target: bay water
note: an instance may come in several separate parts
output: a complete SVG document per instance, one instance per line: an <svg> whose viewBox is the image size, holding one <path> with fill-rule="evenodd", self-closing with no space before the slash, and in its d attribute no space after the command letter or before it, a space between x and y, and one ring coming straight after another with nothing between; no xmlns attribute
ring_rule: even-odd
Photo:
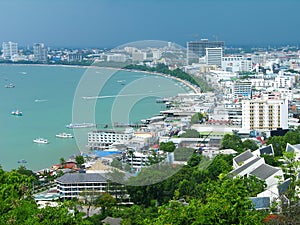
<svg viewBox="0 0 300 225"><path fill-rule="evenodd" d="M74 154L78 154L83 151L83 147L78 145L75 139L60 139L55 137L55 135L62 132L73 133L71 129L66 128L65 125L71 123L74 112L73 102L81 80L88 70L91 76L102 76L103 72L109 69L56 66L15 65L4 64L0 66L0 164L4 170L17 169L21 164L32 170L38 170L49 167L54 164L59 163L59 159L63 158L67 159ZM104 96L96 99L95 113L95 122L101 126L105 124L111 125L112 122L139 123L141 119L149 118L157 114L164 109L164 105L156 103L156 99L165 96L166 97L180 93L189 91L187 87L169 78L163 77L153 74L148 74L140 72L123 71L125 70L110 72L111 74L97 95ZM118 102L124 104L113 113L122 115L126 113L121 110L126 108L133 96L140 96L130 108L128 117L128 121L117 121L111 119L112 112L118 95L119 95ZM33 140L40 137L48 139L49 144L39 144L33 143ZM19 110L23 112L23 116L12 116L11 111ZM23 158L28 162L24 165L17 162ZM84 140L87 144L87 134L88 130L85 130ZM15 88L6 88L5 85L14 84ZM72 121L75 122L91 122L89 121ZM88 96L83 96L82 101L88 101L83 98ZM90 87L84 87L87 91ZM144 80L144 83L138 81ZM122 91L126 88L126 92ZM89 107L88 102L86 107Z"/></svg>

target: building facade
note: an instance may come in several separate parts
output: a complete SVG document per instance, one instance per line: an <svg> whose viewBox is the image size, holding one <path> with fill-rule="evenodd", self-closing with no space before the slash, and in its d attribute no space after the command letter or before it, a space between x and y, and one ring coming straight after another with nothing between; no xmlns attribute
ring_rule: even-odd
<svg viewBox="0 0 300 225"><path fill-rule="evenodd" d="M252 90L252 82L250 81L236 81L233 85L233 94L235 98L239 98L242 97L247 98L251 98Z"/></svg>
<svg viewBox="0 0 300 225"><path fill-rule="evenodd" d="M33 46L33 48L34 60L40 62L46 62L48 58L47 57L48 52L43 43L35 43Z"/></svg>
<svg viewBox="0 0 300 225"><path fill-rule="evenodd" d="M124 195L123 185L113 183L108 180L103 174L97 173L67 173L62 176L56 179L55 182L57 186L58 193L60 194L60 197L66 199L77 198L84 192L89 192L95 195L105 192L120 196L120 195Z"/></svg>
<svg viewBox="0 0 300 225"><path fill-rule="evenodd" d="M6 60L12 60L13 57L18 55L18 44L10 41L8 42L3 42L2 45L3 58Z"/></svg>
<svg viewBox="0 0 300 225"><path fill-rule="evenodd" d="M199 58L204 57L206 54L206 48L220 48L224 49L224 42L222 41L208 41L208 39L201 39L201 41L193 41L187 42L187 61L188 65L189 65L193 63L197 63L199 62Z"/></svg>
<svg viewBox="0 0 300 225"><path fill-rule="evenodd" d="M288 129L288 101L284 99L256 99L252 100L242 100L242 125L243 129L254 130L276 130L277 128Z"/></svg>
<svg viewBox="0 0 300 225"><path fill-rule="evenodd" d="M222 65L222 60L223 52L222 48L206 48L206 64L209 65L216 65L217 67L221 67Z"/></svg>
<svg viewBox="0 0 300 225"><path fill-rule="evenodd" d="M134 132L133 129L126 129L125 131L111 130L99 130L93 131L88 133L88 147L92 149L98 149L105 148L114 143L123 143L130 140L133 136Z"/></svg>

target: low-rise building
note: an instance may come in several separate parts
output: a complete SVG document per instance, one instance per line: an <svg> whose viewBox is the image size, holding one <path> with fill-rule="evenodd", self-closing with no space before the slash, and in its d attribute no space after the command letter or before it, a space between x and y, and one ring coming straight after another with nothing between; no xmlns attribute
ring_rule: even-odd
<svg viewBox="0 0 300 225"><path fill-rule="evenodd" d="M88 133L88 147L92 149L101 149L106 148L110 145L114 143L124 143L129 140L133 137L134 131L131 127L127 129L123 130L96 130Z"/></svg>
<svg viewBox="0 0 300 225"><path fill-rule="evenodd" d="M118 194L122 194L122 189L123 185L116 184L112 186L115 188L111 191L110 186L111 182L102 174L98 173L67 173L62 176L56 179L55 181L57 185L57 189L59 194L60 194L61 198L77 198L84 192L93 192L94 194L99 193L101 193L113 191ZM118 187L116 190L116 186Z"/></svg>

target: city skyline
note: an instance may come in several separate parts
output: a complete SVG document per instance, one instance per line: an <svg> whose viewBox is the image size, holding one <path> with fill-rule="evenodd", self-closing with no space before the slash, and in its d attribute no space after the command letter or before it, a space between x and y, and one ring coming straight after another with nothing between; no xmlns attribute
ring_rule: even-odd
<svg viewBox="0 0 300 225"><path fill-rule="evenodd" d="M142 40L158 40L171 41L186 47L186 42L204 38L211 40L220 40L225 42L227 47L234 45L264 45L299 44L298 36L300 32L296 29L300 22L297 10L300 6L300 2L291 0L266 0L260 1L256 0L250 1L233 0L229 1L215 0L191 0L187 1L181 0L166 0L162 1L132 0L120 1L96 0L78 1L64 0L44 1L30 0L26 1L16 0L2 0L0 4L2 11L0 18L4 22L0 31L0 42L9 41L17 42L21 47L41 42L48 46L63 47L102 47L113 48L126 43Z"/></svg>

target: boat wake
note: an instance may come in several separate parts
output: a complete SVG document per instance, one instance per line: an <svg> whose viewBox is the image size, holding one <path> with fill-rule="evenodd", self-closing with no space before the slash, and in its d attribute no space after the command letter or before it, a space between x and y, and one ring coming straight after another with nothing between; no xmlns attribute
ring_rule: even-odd
<svg viewBox="0 0 300 225"><path fill-rule="evenodd" d="M37 102L47 102L49 100L43 99L37 99L33 101Z"/></svg>

